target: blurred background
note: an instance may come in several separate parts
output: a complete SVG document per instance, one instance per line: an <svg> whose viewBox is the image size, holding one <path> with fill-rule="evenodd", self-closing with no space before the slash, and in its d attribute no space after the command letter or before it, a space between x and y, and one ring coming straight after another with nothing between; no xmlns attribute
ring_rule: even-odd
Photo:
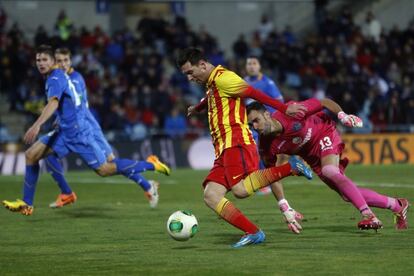
<svg viewBox="0 0 414 276"><path fill-rule="evenodd" d="M346 112L356 114L364 119L364 128L344 137L352 163L364 164L414 163L414 14L414 2L410 0L383 0L361 1L340 0L264 1L249 2L229 1L113 1L107 0L75 1L2 1L0 6L0 174L21 173L21 163L25 161L20 138L37 117L45 104L44 82L34 65L34 48L43 43L70 48L73 54L73 66L84 76L88 89L90 107L111 143L120 154L139 159L155 151L173 167L203 168L211 165L212 152L205 113L193 118L186 118L187 107L198 102L204 94L203 88L188 82L175 65L176 50L191 46L203 47L213 65L221 64L242 76L246 76L245 61L247 56L254 55L260 58L263 72L276 82L286 101L329 97L338 102ZM84 168L78 158L68 158L67 167ZM340 129L345 133L352 130Z"/></svg>

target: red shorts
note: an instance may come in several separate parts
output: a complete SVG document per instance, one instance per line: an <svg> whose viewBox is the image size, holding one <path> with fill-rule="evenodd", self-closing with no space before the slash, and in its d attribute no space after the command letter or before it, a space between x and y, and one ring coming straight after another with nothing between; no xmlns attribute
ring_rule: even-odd
<svg viewBox="0 0 414 276"><path fill-rule="evenodd" d="M213 168L210 171L203 183L204 189L207 182L212 181L221 184L229 190L235 185L243 179L252 172L259 169L259 157L255 143L251 145L241 145L225 149L222 153L214 162Z"/></svg>

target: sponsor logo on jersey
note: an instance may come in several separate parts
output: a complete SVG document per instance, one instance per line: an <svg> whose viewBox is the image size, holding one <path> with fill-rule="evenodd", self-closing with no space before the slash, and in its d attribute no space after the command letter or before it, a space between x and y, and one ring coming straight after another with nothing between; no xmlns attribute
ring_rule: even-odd
<svg viewBox="0 0 414 276"><path fill-rule="evenodd" d="M307 132L304 139L300 145L298 146L301 147L307 143L312 137L312 128L308 128L307 131Z"/></svg>
<svg viewBox="0 0 414 276"><path fill-rule="evenodd" d="M294 124L293 122L292 130L295 131L299 131L302 127L301 123L299 122L295 122Z"/></svg>

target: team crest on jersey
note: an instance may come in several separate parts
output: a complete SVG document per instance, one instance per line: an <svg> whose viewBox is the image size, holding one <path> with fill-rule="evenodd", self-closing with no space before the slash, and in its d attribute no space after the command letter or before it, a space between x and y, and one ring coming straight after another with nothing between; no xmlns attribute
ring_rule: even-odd
<svg viewBox="0 0 414 276"><path fill-rule="evenodd" d="M299 131L302 127L301 123L299 122L295 122L294 124L293 122L292 130L295 131Z"/></svg>
<svg viewBox="0 0 414 276"><path fill-rule="evenodd" d="M302 142L302 138L300 137L295 137L292 139L292 143L295 144L300 144Z"/></svg>

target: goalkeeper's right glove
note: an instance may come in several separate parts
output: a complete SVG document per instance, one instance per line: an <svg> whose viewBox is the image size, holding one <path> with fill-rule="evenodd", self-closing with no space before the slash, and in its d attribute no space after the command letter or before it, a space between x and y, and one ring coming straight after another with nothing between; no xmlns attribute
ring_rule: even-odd
<svg viewBox="0 0 414 276"><path fill-rule="evenodd" d="M359 128L363 126L363 122L362 119L355 115L349 115L342 111L341 110L338 114L338 118L341 122L344 125L348 127L357 127Z"/></svg>

